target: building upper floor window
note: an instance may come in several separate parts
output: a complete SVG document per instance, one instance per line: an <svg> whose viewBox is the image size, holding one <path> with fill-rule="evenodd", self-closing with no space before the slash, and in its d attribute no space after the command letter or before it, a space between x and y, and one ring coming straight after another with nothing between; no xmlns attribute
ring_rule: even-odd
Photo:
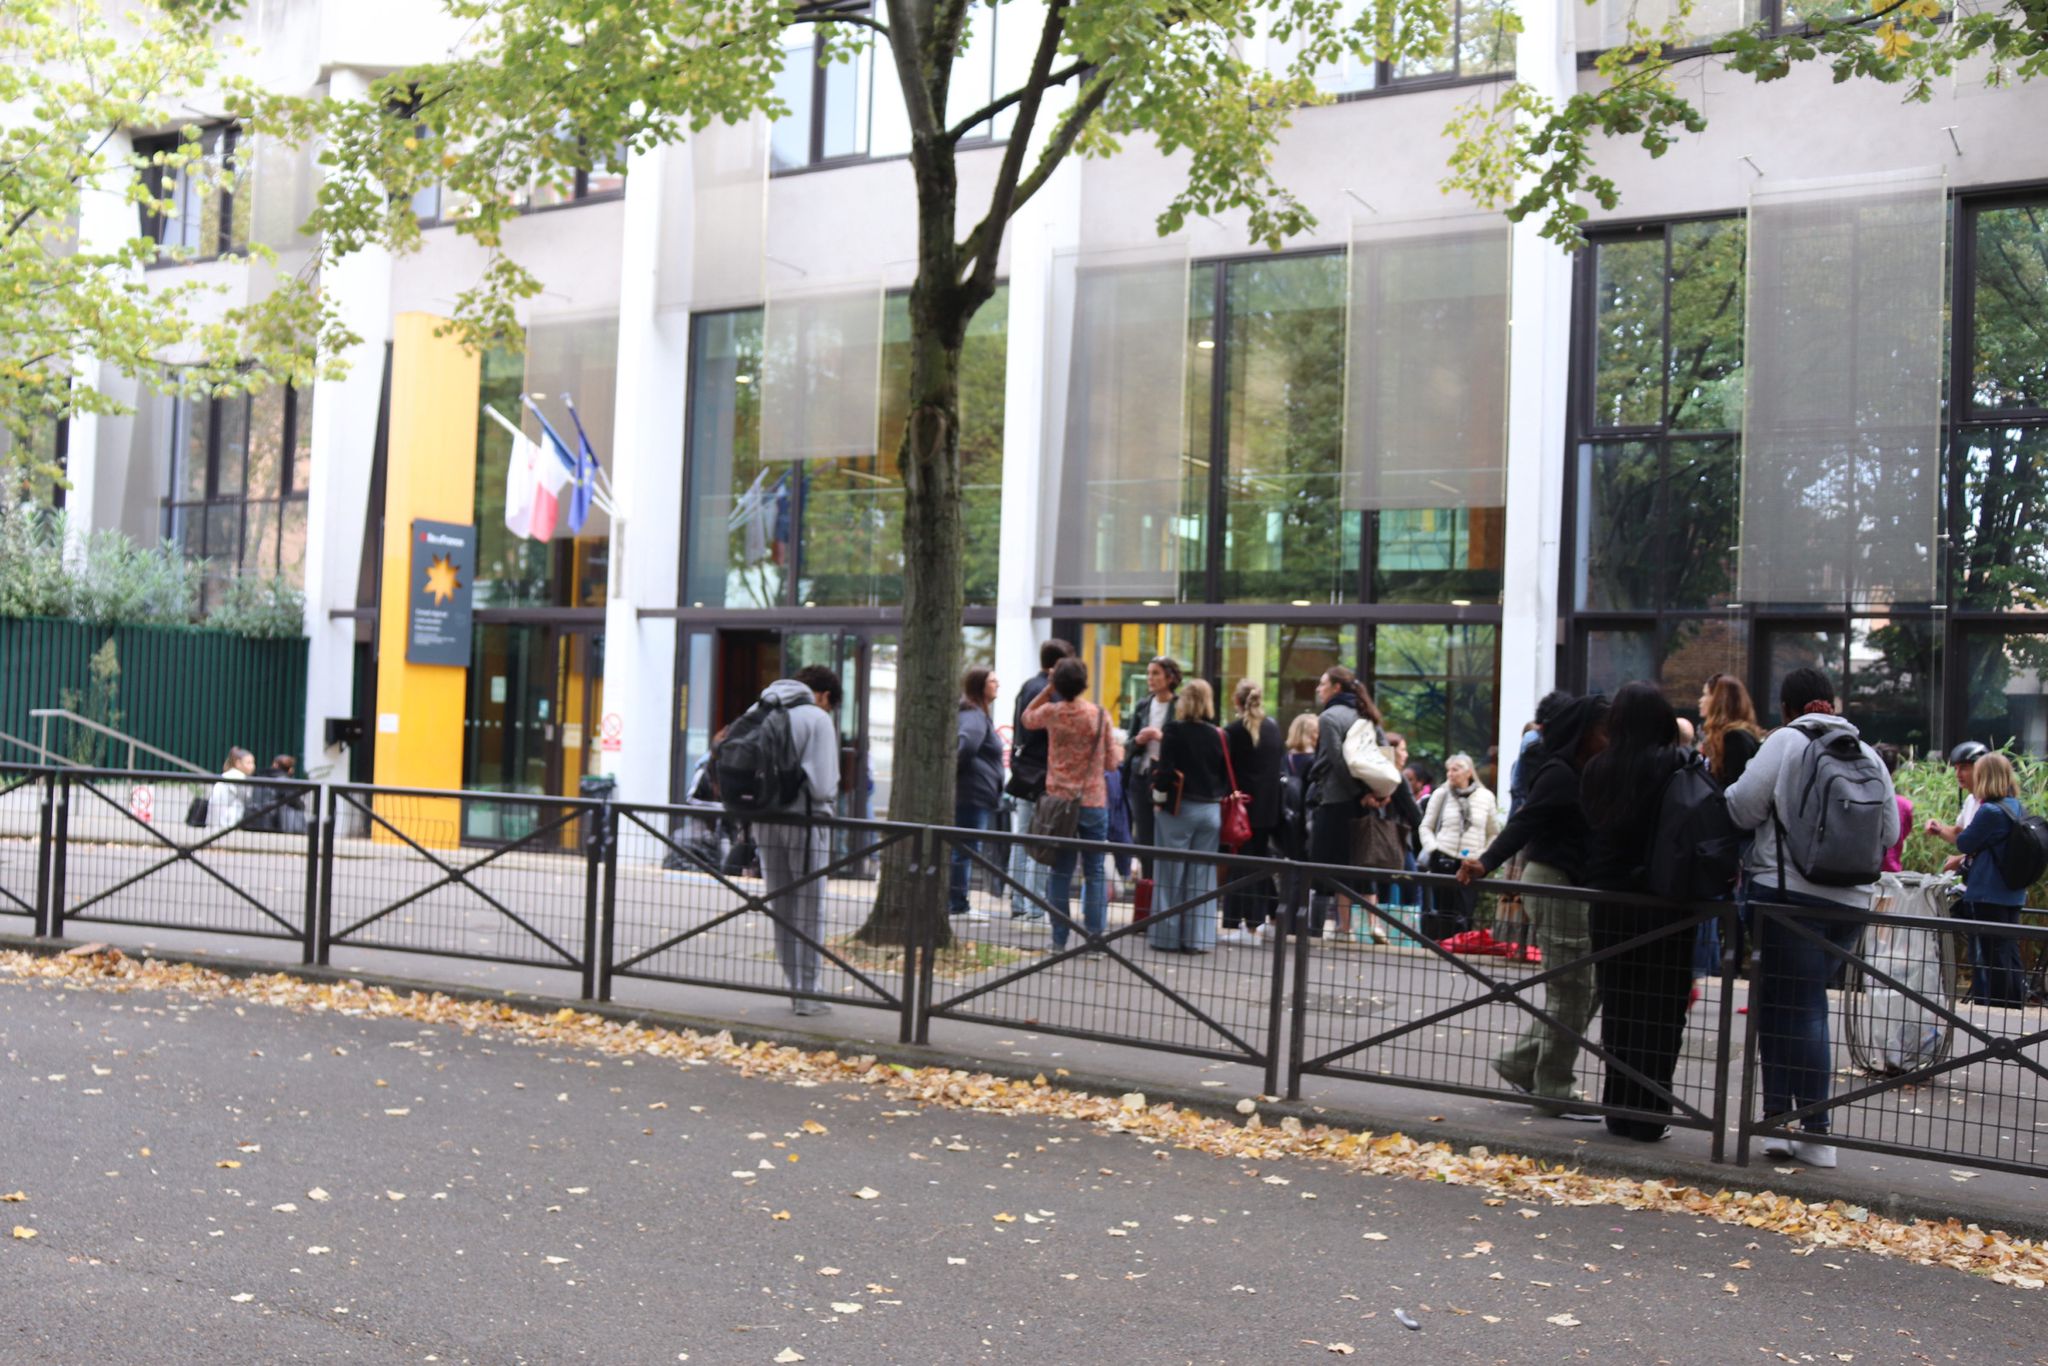
<svg viewBox="0 0 2048 1366"><path fill-rule="evenodd" d="M517 206L522 213L619 198L625 189L627 153L623 146L594 156L588 166L579 167L562 179L547 182L533 181L519 188ZM472 206L472 198L437 182L414 193L411 201L414 214L423 225L450 222L465 216Z"/></svg>
<svg viewBox="0 0 2048 1366"><path fill-rule="evenodd" d="M770 130L771 171L785 172L815 165L908 155L911 140L909 121L886 41L878 38L848 62L819 63L816 26L800 25L790 30L775 93L790 109ZM1027 80L1041 24L1042 0L1015 0L1001 6L971 7L968 36L957 58L948 94L948 121L962 119ZM1006 139L1014 120L1014 106L972 131L960 145L969 146ZM867 6L853 6L850 12L866 14Z"/></svg>
<svg viewBox="0 0 2048 1366"><path fill-rule="evenodd" d="M1510 74L1514 68L1515 36L1504 24L1511 10L1507 0L1458 0L1452 6L1452 30L1445 50L1433 58L1382 63L1349 53L1319 68L1313 79L1322 93L1340 98L1389 87L1495 77ZM1282 70L1293 60L1297 45L1268 36L1266 40L1266 64L1269 69ZM1364 0L1343 0L1338 18L1340 24L1350 27L1373 8Z"/></svg>
<svg viewBox="0 0 2048 1366"><path fill-rule="evenodd" d="M203 598L216 591L218 583L239 573L281 576L300 583L306 546L307 496L311 471L312 392L274 385L260 393L177 399L172 404L169 486L164 500L164 537L186 554L207 564Z"/></svg>
<svg viewBox="0 0 2048 1366"><path fill-rule="evenodd" d="M155 203L141 206L141 233L165 249L165 260L208 259L242 250L248 242L248 207L234 190L238 130L233 124L220 124L198 131L196 158L186 152L192 141L183 132L135 140L134 151L141 160L145 187ZM165 157L186 157L166 164Z"/></svg>

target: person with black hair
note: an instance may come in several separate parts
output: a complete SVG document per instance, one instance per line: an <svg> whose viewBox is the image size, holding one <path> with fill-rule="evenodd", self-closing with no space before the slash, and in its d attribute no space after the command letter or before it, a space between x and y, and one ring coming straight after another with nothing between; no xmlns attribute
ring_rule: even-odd
<svg viewBox="0 0 2048 1366"><path fill-rule="evenodd" d="M1154 877L1155 809L1151 796L1153 774L1159 763L1165 728L1174 714L1183 675L1179 662L1163 654L1148 662L1146 673L1148 696L1133 706L1124 729L1130 740L1121 768L1123 793L1130 819L1133 841L1139 852L1140 876L1148 880Z"/></svg>
<svg viewBox="0 0 2048 1366"><path fill-rule="evenodd" d="M1509 812L1527 796L1528 784L1541 760L1532 756L1541 746L1544 727L1573 699L1573 694L1560 689L1547 694L1538 702L1533 719L1525 726L1517 756L1511 768L1509 790Z"/></svg>
<svg viewBox="0 0 2048 1366"><path fill-rule="evenodd" d="M1047 688L1040 691L1022 717L1024 727L1049 735L1046 794L1079 803L1075 837L1094 843L1084 850L1062 846L1054 857L1048 882L1048 903L1057 910L1050 923L1054 951L1064 950L1074 923L1069 914L1073 877L1078 863L1083 878L1082 927L1089 942L1086 952L1102 952L1095 942L1106 928L1108 898L1105 859L1101 846L1109 831L1107 771L1118 768L1124 757L1105 708L1085 700L1089 679L1087 665L1075 657L1057 663Z"/></svg>
<svg viewBox="0 0 2048 1366"><path fill-rule="evenodd" d="M1581 797L1589 828L1584 885L1605 891L1645 894L1665 785L1688 760L1673 707L1657 687L1633 681L1618 690L1607 712L1607 746L1586 765L1581 781ZM1672 1110L1669 1093L1684 1032L1695 933L1682 934L1664 934L1597 961L1595 974L1601 1010L1601 1045L1608 1055L1602 1099L1606 1106L1666 1115ZM1597 954L1659 929L1675 916L1671 908L1597 901L1589 912L1590 945ZM1646 1142L1662 1139L1669 1130L1662 1121L1610 1115L1605 1124L1616 1135Z"/></svg>
<svg viewBox="0 0 2048 1366"><path fill-rule="evenodd" d="M1040 670L1022 683L1014 705L1010 755L1010 777L1004 790L1012 802L1012 830L1020 835L1029 833L1037 801L1044 791L1047 768L1048 741L1045 731L1027 729L1022 722L1025 712L1050 683L1055 666L1077 653L1071 644L1057 637L1044 640L1039 650ZM1011 920L1043 921L1046 915L1040 903L1047 893L1049 867L1029 857L1027 845L1021 841L1010 846Z"/></svg>
<svg viewBox="0 0 2048 1366"><path fill-rule="evenodd" d="M1524 795L1484 854L1462 860L1456 878L1467 886L1526 850L1522 878L1526 883L1568 886L1579 882L1586 866L1589 831L1581 797L1581 773L1606 745L1607 698L1597 694L1570 699L1548 713ZM1591 953L1587 906L1578 899L1526 893L1522 899L1546 973L1565 967L1545 984L1544 1005L1554 1024L1534 1018L1519 1039L1494 1057L1493 1070L1511 1087L1534 1097L1538 1115L1588 1121L1594 1116L1575 1107L1576 1064L1582 1038L1598 1006L1591 966L1566 967Z"/></svg>
<svg viewBox="0 0 2048 1366"><path fill-rule="evenodd" d="M1743 862L1751 901L1784 906L1868 910L1874 896L1883 847L1899 839L1899 813L1890 779L1877 753L1861 741L1853 724L1836 713L1833 681L1818 668L1802 667L1789 673L1779 688L1783 725L1767 737L1742 774L1725 792L1733 823L1756 834ZM1751 1000L1758 1041L1764 1114L1777 1115L1828 1101L1832 1068L1827 991L1830 978L1860 940L1863 926L1852 917L1801 918L1797 928L1769 915L1757 919L1756 976ZM1882 780L1883 797L1877 820L1882 842L1870 849L1871 881L1857 886L1813 882L1791 863L1785 850L1784 822L1800 817L1778 809L1779 778L1802 761L1808 746L1838 739L1846 733ZM1794 1157L1812 1167L1834 1167L1837 1151L1824 1141L1832 1126L1827 1109L1806 1114L1802 1125L1809 1138L1794 1142L1767 1138L1763 1150L1772 1157Z"/></svg>
<svg viewBox="0 0 2048 1366"><path fill-rule="evenodd" d="M1369 812L1385 805L1386 798L1376 798L1351 772L1344 755L1344 741L1352 726L1364 719L1377 727L1382 718L1370 695L1347 667L1333 666L1319 678L1315 694L1319 710L1316 746L1307 779L1307 803L1310 808L1308 862L1352 867L1357 823ZM1311 893L1308 932L1313 939L1322 937L1330 908L1336 903L1339 913L1338 938L1348 938L1350 905L1344 894L1322 891ZM1367 913L1367 926L1375 924Z"/></svg>
<svg viewBox="0 0 2048 1366"><path fill-rule="evenodd" d="M961 829L988 830L1001 798L1003 746L992 719L992 706L999 689L999 680L990 668L977 665L966 670L957 709L955 797L955 825ZM951 851L948 912L969 921L986 921L988 914L971 905L969 898L970 855L979 853L980 841L956 840Z"/></svg>

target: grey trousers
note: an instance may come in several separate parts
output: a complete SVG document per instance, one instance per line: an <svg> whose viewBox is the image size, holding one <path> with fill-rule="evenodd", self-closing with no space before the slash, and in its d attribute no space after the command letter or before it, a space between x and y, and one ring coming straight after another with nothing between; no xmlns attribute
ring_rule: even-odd
<svg viewBox="0 0 2048 1366"><path fill-rule="evenodd" d="M811 941L822 942L825 878L816 878L792 890L783 890L798 879L823 867L830 861L830 830L822 827L756 822L753 828L760 856L766 899L774 909L776 954L792 991L816 992L819 977L820 953L795 932L800 929Z"/></svg>
<svg viewBox="0 0 2048 1366"><path fill-rule="evenodd" d="M1500 1077L1546 1101L1573 1100L1577 1063L1585 1032L1598 1008L1593 966L1579 966L1544 984L1544 1008L1563 1028L1557 1028L1532 1017L1521 1037L1495 1057L1494 1067ZM1587 956L1591 950L1587 902L1524 895L1535 946L1541 951L1543 971ZM1561 870L1532 860L1524 865L1523 875L1529 882L1566 885L1570 878ZM1537 1105L1538 1112L1555 1113L1562 1107Z"/></svg>

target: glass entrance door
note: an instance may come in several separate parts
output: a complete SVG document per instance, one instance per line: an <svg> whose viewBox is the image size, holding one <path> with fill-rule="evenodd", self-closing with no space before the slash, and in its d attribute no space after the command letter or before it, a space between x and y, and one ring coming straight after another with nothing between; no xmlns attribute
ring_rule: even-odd
<svg viewBox="0 0 2048 1366"><path fill-rule="evenodd" d="M597 627L501 623L478 623L469 672L462 785L466 791L561 796L577 796L582 776L600 770L603 708L603 634ZM549 816L550 808L530 803L496 803L485 800L464 802L463 837L468 842L501 843L523 838ZM563 831L564 842L573 843L573 831Z"/></svg>

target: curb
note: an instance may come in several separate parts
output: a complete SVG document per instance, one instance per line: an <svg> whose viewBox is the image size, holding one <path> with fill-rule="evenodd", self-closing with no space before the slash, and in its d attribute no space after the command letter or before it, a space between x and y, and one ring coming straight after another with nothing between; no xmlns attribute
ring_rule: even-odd
<svg viewBox="0 0 2048 1366"><path fill-rule="evenodd" d="M870 1055L880 1062L985 1074L1022 1082L1046 1076L1048 1084L1066 1091L1112 1095L1142 1092L1151 1104L1166 1102L1187 1111L1235 1121L1238 1094L1100 1072L1017 1064L886 1039L819 1033L796 1026L746 1024L666 1010L460 985L403 976L216 955L200 951L136 950L108 943L130 957L203 967L234 978L281 975L319 983L353 982L403 993L433 994L545 1016L564 1008L608 1020L711 1035L725 1033L738 1042ZM1775 1176L1767 1160L1744 1167L1661 1153L1655 1144L1634 1151L1469 1124L1394 1122L1366 1111L1258 1097L1260 1119L1270 1124L1286 1117L1361 1132L1400 1132L1420 1142L1439 1142L1458 1150L1478 1145L1597 1175L1695 1186L1705 1191L1768 1191L1813 1202L1839 1201L1897 1221L1958 1222L2048 1244L2048 1208L2036 1213L1993 1202L1963 1198L1936 1202L1917 1192L1882 1189L1850 1177L1807 1169L1794 1182L1776 1185L1759 1178ZM0 948L54 957L95 941L70 941L0 934ZM876 1014L876 1021L894 1027L895 1015Z"/></svg>

